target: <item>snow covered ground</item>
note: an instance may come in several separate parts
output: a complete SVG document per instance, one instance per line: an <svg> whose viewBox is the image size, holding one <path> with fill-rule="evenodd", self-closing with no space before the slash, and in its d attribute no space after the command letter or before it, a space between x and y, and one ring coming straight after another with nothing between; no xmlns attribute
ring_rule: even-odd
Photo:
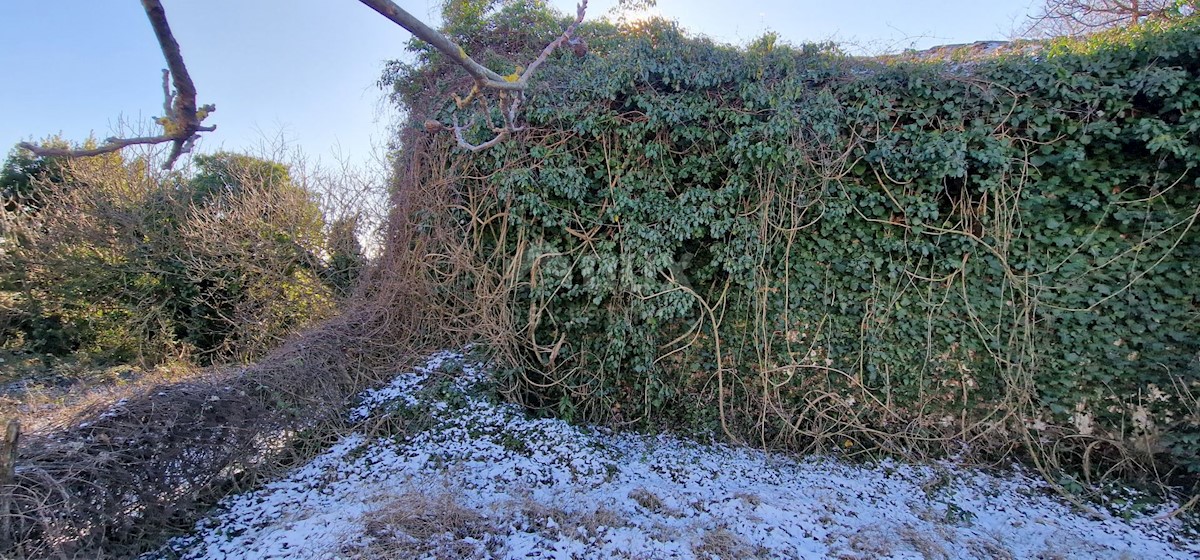
<svg viewBox="0 0 1200 560"><path fill-rule="evenodd" d="M254 492L230 498L190 536L173 542L173 552L192 559L251 558L749 558L934 559L985 558L1094 559L1190 559L1200 557L1200 542L1180 538L1178 521L1149 515L1132 519L1089 519L1054 497L1042 482L1017 474L998 477L949 463L918 466L889 461L864 467L829 458L801 459L749 449L697 443L681 439L584 430L556 420L529 419L516 407L491 402L486 395L486 371L455 353L441 353L415 372L399 376L387 388L367 393L353 417L366 423L388 420L407 423L409 435L396 439L371 439L353 433L292 475Z"/></svg>

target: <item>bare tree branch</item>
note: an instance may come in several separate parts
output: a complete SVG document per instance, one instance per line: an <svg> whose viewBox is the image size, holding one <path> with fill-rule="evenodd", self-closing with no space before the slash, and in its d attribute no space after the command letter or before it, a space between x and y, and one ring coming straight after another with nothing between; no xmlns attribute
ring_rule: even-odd
<svg viewBox="0 0 1200 560"><path fill-rule="evenodd" d="M38 156L88 157L114 152L130 145L158 144L174 140L173 136L153 136L129 138L123 138L111 137L105 140L105 144L95 148L85 149L71 149L42 147L26 142L18 143L20 147L27 149Z"/></svg>
<svg viewBox="0 0 1200 560"><path fill-rule="evenodd" d="M466 70L476 81L485 83L490 82L510 84L506 82L502 76L481 65L468 56L462 48L444 35L429 26L400 7L390 0L359 0L364 4L434 47Z"/></svg>
<svg viewBox="0 0 1200 560"><path fill-rule="evenodd" d="M164 104L164 115L155 121L164 128L164 134L157 136L130 138L107 138L104 145L95 148L78 150L47 148L24 142L19 145L39 156L87 157L114 152L130 145L172 143L172 149L162 168L169 169L182 154L190 152L200 133L216 130L216 126L204 126L200 123L216 108L210 104L197 108L196 90L182 57L179 46L167 22L165 11L159 0L142 0L143 7L152 26L168 67L163 72ZM172 93L169 83L175 87Z"/></svg>
<svg viewBox="0 0 1200 560"><path fill-rule="evenodd" d="M454 97L458 107L463 108L476 100L484 90L498 90L499 103L505 124L491 129L497 136L481 144L472 144L465 139L464 130L455 120L452 130L460 147L475 152L494 146L516 132L524 129L516 124L517 109L522 101L530 79L536 71L554 51L565 43L577 46L577 54L586 54L586 47L573 35L585 17L588 0L583 0L578 4L576 19L566 27L560 36L548 44L535 59L522 69L509 76L502 76L478 63L467 54L462 47L407 12L390 0L359 0L364 4L429 44L463 68L476 80L466 98ZM431 132L448 129L443 124L431 120L426 122L426 129Z"/></svg>
<svg viewBox="0 0 1200 560"><path fill-rule="evenodd" d="M1022 35L1078 35L1109 28L1134 25L1147 20L1162 20L1194 13L1198 1L1160 0L1042 0L1039 12L1033 16L1023 30Z"/></svg>
<svg viewBox="0 0 1200 560"><path fill-rule="evenodd" d="M164 9L159 0L141 0L167 64L163 71L164 115L155 120L164 129L161 135L130 138L110 137L99 147L83 149L65 149L44 147L25 142L18 145L40 156L88 157L114 152L131 145L150 145L170 142L173 146L163 166L170 169L182 154L190 152L200 133L213 131L217 127L201 125L202 121L216 108L211 104L197 107L196 89L185 64L179 46L169 26ZM491 128L496 135L492 140L476 145L465 140L464 131L456 122L452 130L460 146L471 151L478 151L497 144L523 128L516 124L517 110L522 102L531 77L556 49L565 43L575 46L577 53L586 53L586 47L573 35L585 16L588 0L582 0L578 6L576 19L527 66L508 76L503 76L483 66L467 55L461 47L389 0L359 0L364 4L433 46L467 71L476 81L466 98L454 97L460 109L477 100L486 109L486 102L480 95L485 89L498 91L500 112L505 122L502 126ZM430 131L446 129L439 123Z"/></svg>

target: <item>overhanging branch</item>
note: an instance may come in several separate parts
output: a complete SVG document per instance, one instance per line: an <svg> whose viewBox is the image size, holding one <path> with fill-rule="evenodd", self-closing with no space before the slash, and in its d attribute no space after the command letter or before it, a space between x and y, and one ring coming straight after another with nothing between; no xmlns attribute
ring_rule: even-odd
<svg viewBox="0 0 1200 560"><path fill-rule="evenodd" d="M565 28L558 38L546 45L537 58L516 73L508 76L502 76L478 63L467 54L464 49L444 35L413 16L390 0L359 0L364 4L432 46L462 68L475 79L475 84L465 98L454 97L459 108L465 107L477 99L485 89L499 91L499 105L505 121L504 126L491 128L496 135L493 139L481 144L472 144L465 139L464 130L455 120L453 127L446 127L435 121L428 121L425 128L431 132L448 129L453 132L460 147L472 151L478 151L495 145L521 129L516 123L517 109L522 101L531 77L556 49L566 43L577 45L582 44L572 37L585 17L588 0L581 0L577 7L577 18ZM585 47L575 51L580 57L587 52Z"/></svg>
<svg viewBox="0 0 1200 560"><path fill-rule="evenodd" d="M216 108L211 104L197 108L196 89L187 70L178 45L168 24L165 11L159 0L142 0L143 7L152 26L168 67L163 73L164 101L164 116L155 120L165 130L163 135L132 138L108 138L103 145L96 148L75 150L67 149L47 148L24 142L19 145L39 156L85 157L114 152L130 145L172 143L172 149L163 167L169 169L182 154L190 152L200 133L214 131L216 126L204 126L200 123ZM174 86L173 93L168 83Z"/></svg>
<svg viewBox="0 0 1200 560"><path fill-rule="evenodd" d="M533 61L517 73L505 77L476 62L458 45L389 0L359 0L364 4L428 43L467 71L476 81L466 98L455 98L461 108L475 101L486 109L486 103L480 96L485 89L498 91L500 113L504 121L502 126L491 128L496 137L477 146L465 140L464 131L456 122L452 130L460 146L471 151L478 151L497 144L523 128L517 125L517 110L522 102L531 77L556 49L566 43L573 45L578 56L586 55L586 47L573 35L585 17L588 0L582 0L578 6L576 19L567 26L559 37L549 43ZM200 133L213 131L217 127L201 125L202 121L216 108L211 104L197 107L195 87L182 57L179 45L170 29L163 6L159 0L141 0L168 67L163 71L164 115L155 120L163 129L162 135L127 138L108 138L100 147L84 149L49 148L25 142L18 144L39 156L87 157L114 152L131 145L152 145L170 142L173 146L163 167L170 169L182 154L190 152ZM439 124L437 130L447 129Z"/></svg>

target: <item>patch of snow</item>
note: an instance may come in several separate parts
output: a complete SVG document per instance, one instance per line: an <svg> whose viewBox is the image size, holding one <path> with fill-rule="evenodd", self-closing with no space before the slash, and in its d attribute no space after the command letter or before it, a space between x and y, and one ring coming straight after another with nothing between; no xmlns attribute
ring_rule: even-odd
<svg viewBox="0 0 1200 560"><path fill-rule="evenodd" d="M414 545L414 557L542 558L939 558L1188 559L1200 556L1200 543L1179 538L1179 521L1145 516L1129 520L1088 518L1054 497L1043 482L1019 473L999 477L949 462L922 466L886 461L871 465L852 464L830 457L801 458L726 445L704 445L676 437L587 431L558 420L528 418L516 406L492 403L474 387L487 381L488 372L459 354L444 352L383 388L366 392L350 416L356 420L387 414L420 415L428 428L401 438L373 438L353 433L289 476L253 492L229 498L188 537L174 541L172 553L188 559L368 557L371 544ZM423 534L412 534L419 515L448 515L447 502L470 512L472 523L422 526ZM406 495L449 499L429 512L413 511ZM454 377L433 375L440 368Z"/></svg>
<svg viewBox="0 0 1200 560"><path fill-rule="evenodd" d="M388 385L378 389L367 390L361 396L360 405L350 411L350 419L356 421L365 419L374 411L384 405L399 400L410 406L415 406L419 403L416 399L416 391L428 378L431 373L439 369L443 363L462 360L462 356L458 353L443 351L433 355L423 366L419 366L412 372L396 376Z"/></svg>

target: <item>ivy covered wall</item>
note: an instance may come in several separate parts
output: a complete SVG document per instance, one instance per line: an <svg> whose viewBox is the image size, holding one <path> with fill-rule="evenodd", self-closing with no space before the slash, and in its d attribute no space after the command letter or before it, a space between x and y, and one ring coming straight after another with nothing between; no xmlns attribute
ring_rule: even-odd
<svg viewBox="0 0 1200 560"><path fill-rule="evenodd" d="M445 215L408 217L415 225L441 224L443 248L431 253L429 275L442 283L445 303L462 307L463 325L476 325L508 370L510 394L533 407L571 418L655 428L710 430L749 442L820 449L1010 453L1100 470L1200 469L1200 237L1200 24L1193 19L1166 29L1147 28L1046 45L1038 54L943 62L855 59L826 46L785 47L770 35L740 50L688 37L666 22L621 29L595 23L585 32L592 49L587 57L554 56L523 110L530 128L511 141L475 155L457 151L449 137L410 131L404 154L411 167L399 190L438 187L448 203ZM427 52L419 66L394 69L398 99L418 120L430 115L450 123L455 70ZM449 169L418 165L453 152ZM522 60L517 50L484 57Z"/></svg>

